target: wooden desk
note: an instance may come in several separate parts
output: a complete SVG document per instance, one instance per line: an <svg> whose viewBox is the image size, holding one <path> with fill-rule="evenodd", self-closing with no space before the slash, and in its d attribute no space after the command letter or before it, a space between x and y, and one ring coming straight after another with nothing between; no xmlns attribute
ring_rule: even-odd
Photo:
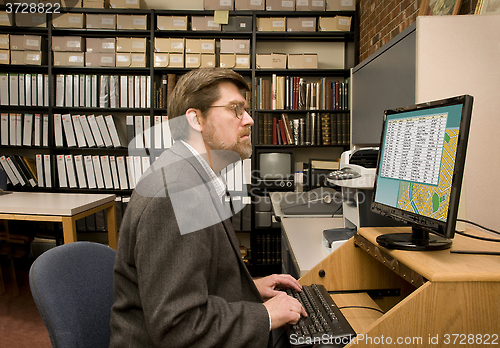
<svg viewBox="0 0 500 348"><path fill-rule="evenodd" d="M115 194L83 194L61 193L21 192L15 192L0 196L0 220L50 221L51 222L62 222L64 243L69 243L77 241L76 230L76 220L78 220L102 210L106 210L107 217L108 239L109 246L116 250L118 237L117 226L115 198Z"/></svg>
<svg viewBox="0 0 500 348"><path fill-rule="evenodd" d="M360 336L357 343L351 342L348 347L377 347L389 345L387 340L392 340L392 345L408 347L439 346L464 346L459 344L465 342L467 346L482 346L478 340L482 339L483 345L488 336L490 344L496 339L498 345L500 330L500 256L492 256L451 254L449 250L424 252L389 250L379 246L375 239L380 234L411 231L408 227L394 227L390 228L363 228L358 231L358 235L349 240L318 264L299 280L302 284L320 283L330 291L344 292L380 290L380 293L399 291L398 296L387 296L374 300L373 305L383 309L385 314L363 323L352 326ZM456 235L453 241L452 249L485 250L500 251L499 243L485 242ZM351 309L350 313L342 310L349 322L356 322L365 309ZM468 228L467 233L485 236L483 232ZM395 344L399 338L404 339L400 345ZM324 270L326 276L320 277L320 270ZM470 345L469 339L475 343Z"/></svg>

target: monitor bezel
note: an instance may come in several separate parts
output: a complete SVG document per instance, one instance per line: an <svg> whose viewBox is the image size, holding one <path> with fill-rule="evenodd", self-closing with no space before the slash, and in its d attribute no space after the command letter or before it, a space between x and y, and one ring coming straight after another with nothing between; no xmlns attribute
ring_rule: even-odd
<svg viewBox="0 0 500 348"><path fill-rule="evenodd" d="M374 191L371 208L373 212L407 223L413 227L422 228L439 236L448 239L452 239L455 234L455 229L461 192L469 132L472 111L473 97L469 95L462 95L455 97L449 98L422 103L410 106L387 110L384 113L383 126L381 134L380 147L377 163L374 187ZM459 135L455 157L455 164L452 179L452 183L447 218L446 222L410 212L375 201L380 167L380 163L383 151L383 142L385 138L387 116L397 114L419 110L432 109L463 104L459 131Z"/></svg>

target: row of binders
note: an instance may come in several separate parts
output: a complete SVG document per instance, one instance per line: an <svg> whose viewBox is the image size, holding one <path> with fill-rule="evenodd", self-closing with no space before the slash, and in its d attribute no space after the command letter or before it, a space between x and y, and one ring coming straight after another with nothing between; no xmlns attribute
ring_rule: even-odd
<svg viewBox="0 0 500 348"><path fill-rule="evenodd" d="M26 157L15 155L8 156L2 155L0 158L0 167L5 173L7 178L7 182L15 186L19 185L22 186L34 187L38 185L37 176L37 168L34 160Z"/></svg>
<svg viewBox="0 0 500 348"><path fill-rule="evenodd" d="M38 106L49 107L49 80L47 74L34 74L2 73L0 76L0 105L5 106Z"/></svg>
<svg viewBox="0 0 500 348"><path fill-rule="evenodd" d="M48 130L49 118L48 114L28 114L2 113L0 116L0 144L3 146L34 146L38 147L43 146L48 146Z"/></svg>
<svg viewBox="0 0 500 348"><path fill-rule="evenodd" d="M56 77L56 96L55 105L58 107L88 107L111 108L149 108L151 105L151 80L150 76L131 75L118 75L58 74Z"/></svg>

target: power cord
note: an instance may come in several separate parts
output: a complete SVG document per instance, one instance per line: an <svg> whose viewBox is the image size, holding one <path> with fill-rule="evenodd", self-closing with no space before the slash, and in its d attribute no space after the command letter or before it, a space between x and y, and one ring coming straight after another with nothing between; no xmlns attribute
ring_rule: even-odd
<svg viewBox="0 0 500 348"><path fill-rule="evenodd" d="M456 233L464 236L467 237L484 241L495 242L500 242L500 239L498 239L483 237L472 235L464 232L458 231L456 231ZM497 231L483 226L477 223L468 220L462 219L457 219L457 221L468 223L488 231L496 234L500 235L500 232Z"/></svg>

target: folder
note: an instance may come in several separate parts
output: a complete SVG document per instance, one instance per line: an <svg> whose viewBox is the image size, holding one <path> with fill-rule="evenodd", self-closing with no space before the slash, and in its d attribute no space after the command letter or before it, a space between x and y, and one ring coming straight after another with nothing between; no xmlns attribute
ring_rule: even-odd
<svg viewBox="0 0 500 348"><path fill-rule="evenodd" d="M64 106L65 88L65 75L61 74L57 74L56 77L56 93L55 106L59 107L63 107Z"/></svg>
<svg viewBox="0 0 500 348"><path fill-rule="evenodd" d="M150 157L148 156L143 156L142 159L142 172L143 174L147 171L150 166Z"/></svg>
<svg viewBox="0 0 500 348"><path fill-rule="evenodd" d="M16 144L14 145L21 146L22 144L22 114L16 114Z"/></svg>
<svg viewBox="0 0 500 348"><path fill-rule="evenodd" d="M85 174L83 159L83 155L75 155L74 158L74 165L75 165L79 188L87 188L87 184Z"/></svg>
<svg viewBox="0 0 500 348"><path fill-rule="evenodd" d="M92 87L92 76L90 75L85 75L85 107L92 107L92 96L93 92Z"/></svg>
<svg viewBox="0 0 500 348"><path fill-rule="evenodd" d="M32 74L31 77L31 104L32 106L36 106L38 105L37 103L38 89L39 87L37 85L37 74Z"/></svg>
<svg viewBox="0 0 500 348"><path fill-rule="evenodd" d="M108 75L102 75L100 76L99 91L99 107L102 108L109 108L110 106L110 76Z"/></svg>
<svg viewBox="0 0 500 348"><path fill-rule="evenodd" d="M111 168L110 164L109 157L108 155L102 155L104 156L100 156L101 166L104 180L105 188L108 189L113 189L113 181L111 173Z"/></svg>
<svg viewBox="0 0 500 348"><path fill-rule="evenodd" d="M41 139L42 115L40 114L35 114L33 120L33 129L34 127L33 135L33 145L38 147L41 146Z"/></svg>
<svg viewBox="0 0 500 348"><path fill-rule="evenodd" d="M123 75L121 76L120 77L120 107L125 108L129 107L128 106L128 76L124 75Z"/></svg>
<svg viewBox="0 0 500 348"><path fill-rule="evenodd" d="M109 91L110 107L113 108L118 108L119 106L119 96L120 91L119 84L119 76L115 75L111 75L110 77L109 86Z"/></svg>
<svg viewBox="0 0 500 348"><path fill-rule="evenodd" d="M86 147L87 145L84 132L80 120L80 115L72 115L71 117L72 119L78 147Z"/></svg>
<svg viewBox="0 0 500 348"><path fill-rule="evenodd" d="M36 154L35 157L36 168L38 185L40 187L44 187L45 185L44 173L43 166L43 155L41 154Z"/></svg>
<svg viewBox="0 0 500 348"><path fill-rule="evenodd" d="M66 168L68 180L69 187L72 188L77 188L76 176L74 164L72 155L66 155L65 158Z"/></svg>
<svg viewBox="0 0 500 348"><path fill-rule="evenodd" d="M140 76L140 92L141 90L140 97L140 107L142 108L146 108L146 95L147 97L146 80L147 82L146 76Z"/></svg>
<svg viewBox="0 0 500 348"><path fill-rule="evenodd" d="M65 83L64 92L65 90L64 106L69 107L73 107L73 75L65 75Z"/></svg>
<svg viewBox="0 0 500 348"><path fill-rule="evenodd" d="M100 115L99 115L95 117L96 121L105 145L107 147L113 147L113 143L105 121L104 116Z"/></svg>
<svg viewBox="0 0 500 348"><path fill-rule="evenodd" d="M172 139L170 129L169 127L168 116L162 116L162 126L163 140L163 144L164 148L170 148L172 145Z"/></svg>
<svg viewBox="0 0 500 348"><path fill-rule="evenodd" d="M28 106L32 106L32 102L31 97L32 93L31 88L32 90L32 81L31 74L25 74L25 105Z"/></svg>
<svg viewBox="0 0 500 348"><path fill-rule="evenodd" d="M48 74L44 74L43 77L43 106L48 107L49 105L49 78Z"/></svg>
<svg viewBox="0 0 500 348"><path fill-rule="evenodd" d="M134 89L134 76L128 76L128 107L131 108L138 107L138 105L136 106L134 102L134 94L135 96Z"/></svg>
<svg viewBox="0 0 500 348"><path fill-rule="evenodd" d="M121 141L112 115L107 115L106 117L105 115L105 120L112 142L114 147L119 147L123 146Z"/></svg>
<svg viewBox="0 0 500 348"><path fill-rule="evenodd" d="M128 182L131 190L135 188L135 176L134 161L133 156L126 156L126 166L127 170Z"/></svg>
<svg viewBox="0 0 500 348"><path fill-rule="evenodd" d="M143 115L143 119L144 125L143 123L144 135L144 147L148 149L152 148L151 147L151 118L149 115L145 115L144 117Z"/></svg>
<svg viewBox="0 0 500 348"><path fill-rule="evenodd" d="M133 159L134 170L135 186L138 183L142 176L142 161L141 156L134 156Z"/></svg>
<svg viewBox="0 0 500 348"><path fill-rule="evenodd" d="M19 92L19 104L20 106L24 106L25 104L25 75L23 74L19 74L18 81L18 85L19 89L18 94Z"/></svg>
<svg viewBox="0 0 500 348"><path fill-rule="evenodd" d="M136 144L135 148L144 148L144 141L143 122L143 116L135 116L135 134Z"/></svg>
<svg viewBox="0 0 500 348"><path fill-rule="evenodd" d="M87 119L94 139L98 147L104 147L104 141L101 135L96 119L94 115L90 115L86 117L88 118Z"/></svg>
<svg viewBox="0 0 500 348"><path fill-rule="evenodd" d="M146 79L146 94L145 92L146 98L146 108L150 108L151 106L151 76L147 76Z"/></svg>
<svg viewBox="0 0 500 348"><path fill-rule="evenodd" d="M140 76L134 76L134 104L135 108L140 108L141 106L140 102L141 100L141 95L140 80Z"/></svg>
<svg viewBox="0 0 500 348"><path fill-rule="evenodd" d="M44 171L45 183L45 187L50 188L52 187L52 182L51 167L51 163L50 158L51 160L51 155L47 154L44 154L43 157L44 161L43 162Z"/></svg>
<svg viewBox="0 0 500 348"><path fill-rule="evenodd" d="M162 140L162 132L161 134L162 128L162 116L154 116L154 142L155 146L153 146L157 149L161 149L163 147L161 146Z"/></svg>
<svg viewBox="0 0 500 348"><path fill-rule="evenodd" d="M73 74L73 104L76 108L77 107L80 105L80 90L79 75L75 74L74 76Z"/></svg>
<svg viewBox="0 0 500 348"><path fill-rule="evenodd" d="M7 105L14 106L19 106L19 81L18 74L12 74L14 73L10 74L9 75L9 104Z"/></svg>
<svg viewBox="0 0 500 348"><path fill-rule="evenodd" d="M94 147L96 146L89 123L86 116L84 115L80 115L79 118L82 129L87 143L89 147Z"/></svg>
<svg viewBox="0 0 500 348"><path fill-rule="evenodd" d="M0 74L0 105L4 106L8 106L10 102L9 97L9 78L8 74L4 73L5 74Z"/></svg>
<svg viewBox="0 0 500 348"><path fill-rule="evenodd" d="M79 74L79 85L80 83L79 89L80 93L79 100L79 106L81 107L85 107L86 105L86 95L85 91L86 81L85 82L86 75L81 74L80 76Z"/></svg>
<svg viewBox="0 0 500 348"><path fill-rule="evenodd" d="M92 189L96 188L96 181L93 163L92 156L90 155L85 155L83 161L84 159L84 164L88 185L89 188Z"/></svg>
<svg viewBox="0 0 500 348"><path fill-rule="evenodd" d="M116 161L116 157L110 155L109 158L109 162L111 169L111 175L114 189L120 189L120 185L119 181L117 165Z"/></svg>
<svg viewBox="0 0 500 348"><path fill-rule="evenodd" d="M125 161L125 156L116 156L116 161L118 172L120 186L118 187L122 190L124 190L128 189L127 177L127 173Z"/></svg>
<svg viewBox="0 0 500 348"><path fill-rule="evenodd" d="M98 155L94 155L93 157L92 155L92 160L93 164L97 187L100 188L105 188L103 174L101 166L100 158Z"/></svg>
<svg viewBox="0 0 500 348"><path fill-rule="evenodd" d="M6 156L0 156L0 162L8 178L13 186L20 184L20 183L17 177L12 170L11 166L8 164Z"/></svg>
<svg viewBox="0 0 500 348"><path fill-rule="evenodd" d="M66 167L64 155L57 155L56 158L56 162L58 174L59 186L60 188L68 187L66 173Z"/></svg>
<svg viewBox="0 0 500 348"><path fill-rule="evenodd" d="M16 114L11 113L10 115L9 113L9 141L10 145L15 146L16 144L16 124L17 126L16 118Z"/></svg>
<svg viewBox="0 0 500 348"><path fill-rule="evenodd" d="M7 113L1 113L0 118L0 144L3 146L8 146L9 144L9 114Z"/></svg>
<svg viewBox="0 0 500 348"><path fill-rule="evenodd" d="M33 114L24 114L23 135L23 146L31 146L32 144L33 123Z"/></svg>
<svg viewBox="0 0 500 348"><path fill-rule="evenodd" d="M47 114L43 114L42 117L42 146L47 147L48 145L49 124L49 115Z"/></svg>
<svg viewBox="0 0 500 348"><path fill-rule="evenodd" d="M98 105L98 89L97 85L98 85L97 75L92 75L91 78L91 107L96 108Z"/></svg>
<svg viewBox="0 0 500 348"><path fill-rule="evenodd" d="M63 114L61 117L63 127L67 145L69 147L76 147L76 142L74 130L72 120L72 118L70 114Z"/></svg>

